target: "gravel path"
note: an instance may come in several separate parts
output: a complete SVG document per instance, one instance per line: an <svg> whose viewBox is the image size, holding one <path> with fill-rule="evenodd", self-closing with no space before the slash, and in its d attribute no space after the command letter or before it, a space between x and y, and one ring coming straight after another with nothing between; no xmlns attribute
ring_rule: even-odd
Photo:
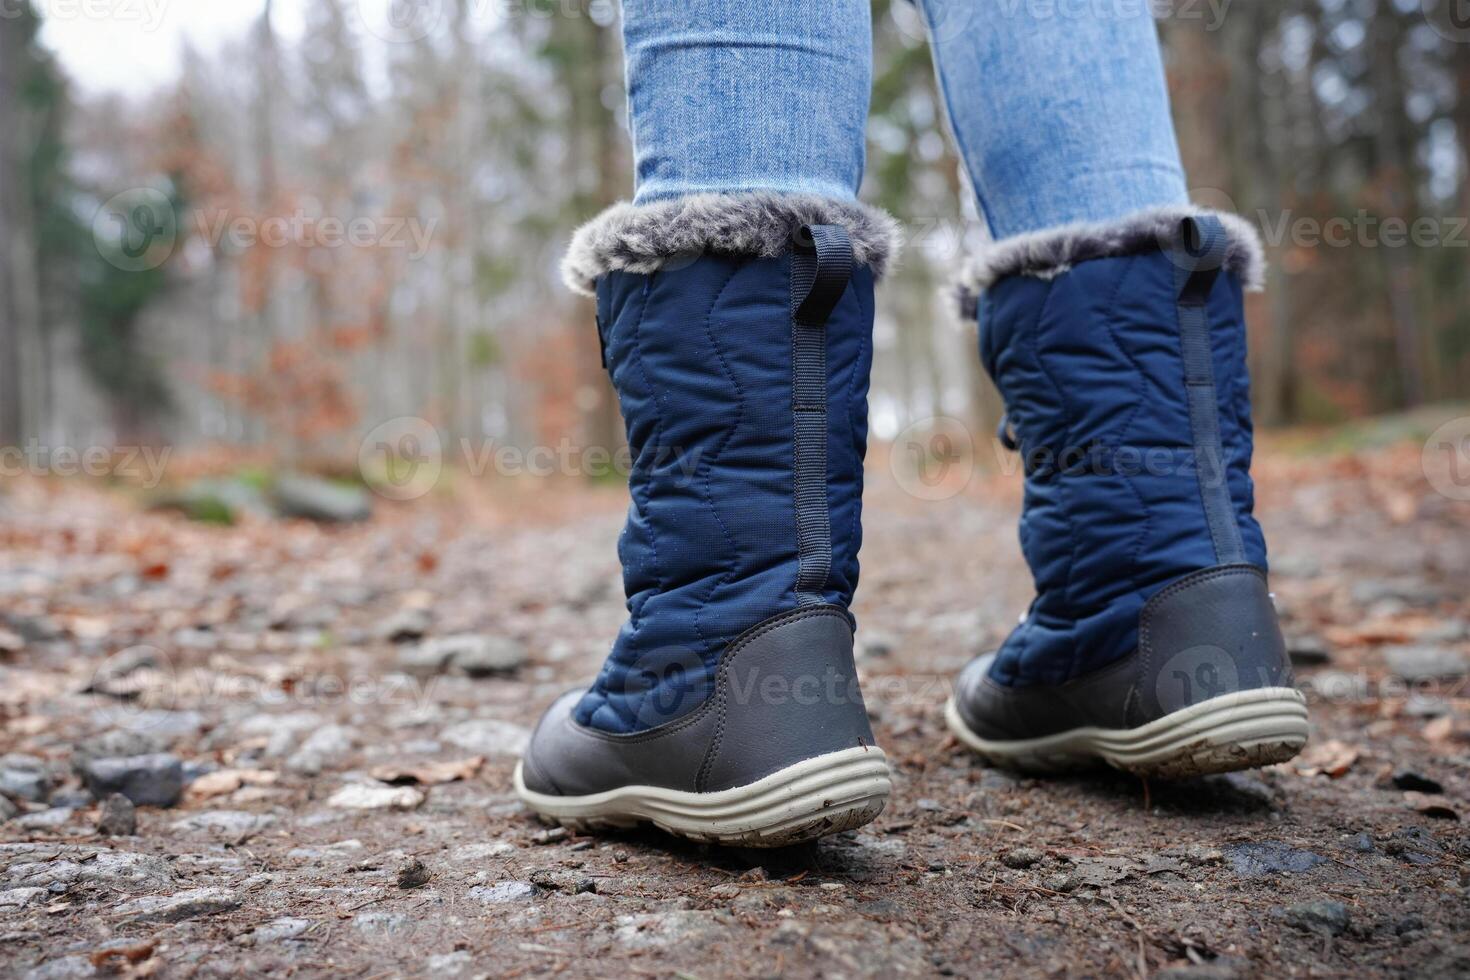
<svg viewBox="0 0 1470 980"><path fill-rule="evenodd" d="M1423 480L1416 443L1344 455L1262 459L1259 502L1273 546L1273 584L1313 707L1314 739L1295 765L1168 786L1105 773L1049 782L983 769L945 734L940 714L950 676L972 655L1000 638L1030 596L1015 537L1018 485L998 476L937 502L907 494L874 465L859 606L861 667L879 739L895 764L895 796L876 824L805 849L770 853L710 849L645 831L584 839L533 822L508 791L514 759L544 704L595 671L623 614L613 547L624 503L617 489L507 488L380 507L373 521L339 529L262 519L222 529L140 509L124 495L75 486L18 482L0 496L0 914L0 974L39 977L110 975L495 975L876 976L950 974L1173 976L1470 974L1470 836L1470 693L1463 688L1470 634L1470 507L1434 494Z"/></svg>

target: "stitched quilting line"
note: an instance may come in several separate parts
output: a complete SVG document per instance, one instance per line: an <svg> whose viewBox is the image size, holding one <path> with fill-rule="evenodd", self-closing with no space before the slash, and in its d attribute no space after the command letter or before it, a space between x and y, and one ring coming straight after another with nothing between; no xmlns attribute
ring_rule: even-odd
<svg viewBox="0 0 1470 980"><path fill-rule="evenodd" d="M869 289L858 290L860 339L858 352L849 377L847 414L849 429L849 438L855 451L861 456L867 447L857 444L857 380L863 368L870 340L865 324L870 323L873 314L871 309L872 293ZM861 501L864 478L863 467L860 460L855 471L856 487L856 497L849 540L852 551L851 560L855 565L860 550L861 530ZM857 576L848 582L848 590L855 590Z"/></svg>
<svg viewBox="0 0 1470 980"><path fill-rule="evenodd" d="M608 680L614 660L611 655L594 680L586 696L595 696L601 705L611 705L620 716L624 713L621 705L614 703L607 690ZM640 290L641 303L638 318L634 322L634 334L636 339L647 311L651 277L646 277ZM630 622L635 632L646 600L637 604L629 603ZM635 511L641 518L644 514L639 502L635 482L630 476L629 486L630 500ZM656 545L652 538L652 525L645 518L644 523L648 525L650 536L650 549L657 553ZM611 318L607 328L609 346L616 318ZM614 381L614 386L618 391L620 406L623 400L623 392ZM612 365L609 361L609 374L612 375ZM625 663L619 662L621 666L626 667Z"/></svg>
<svg viewBox="0 0 1470 980"><path fill-rule="evenodd" d="M633 335L633 346L640 373L652 397L655 416L654 446L655 450L655 461L662 442L663 416L658 390L653 386L646 367L641 342L641 328L644 322L649 302L649 297L657 272L645 278L643 286L643 302ZM666 588L661 563L658 556L657 533L651 517L645 515L645 523L648 528L650 550L653 555L654 573L659 595L663 594ZM630 718L624 718L625 724L636 724L649 693L646 689L640 695ZM646 495L654 477L651 468L644 484ZM632 623L635 643L640 622ZM639 606L640 614L649 599ZM630 493L637 507L637 497ZM626 662L622 665L625 669L632 665Z"/></svg>
<svg viewBox="0 0 1470 980"><path fill-rule="evenodd" d="M1138 376L1139 386L1135 402L1118 434L1115 450L1125 444L1123 440L1146 400L1149 386L1148 376L1134 355L1124 347L1115 329L1117 301L1124 285L1135 270L1137 259L1132 257L1123 260L1123 267L1110 297L1104 320L1107 335L1117 349L1128 361ZM1138 582L1138 572L1142 551L1147 541L1153 515L1132 477L1123 472L1124 481L1138 502L1143 515L1143 521L1129 556L1128 575L1133 590L1141 601L1147 601Z"/></svg>
<svg viewBox="0 0 1470 980"><path fill-rule="evenodd" d="M1042 323L1056 293L1057 279L1047 283L1045 296L1040 304L1030 332L1033 356L1039 371L1056 393L1061 404L1064 426L1062 449L1066 448L1070 441L1073 423L1072 414L1068 401L1047 368L1041 354L1040 339ZM1071 512L1071 494L1059 471L1057 477L1058 492L1061 497L1061 509L1071 543L1062 591L1064 614L1070 619L1075 619L1074 604L1071 593L1072 569L1076 566L1078 542ZM1025 664L1025 655L1028 637L1022 636L1022 649L1018 655L1018 664ZM1074 647L1069 658L1071 665L1067 674L1072 677L1076 672L1076 652Z"/></svg>
<svg viewBox="0 0 1470 980"><path fill-rule="evenodd" d="M701 646L701 659L706 665L714 651L702 631L699 617L718 589L733 579L738 566L739 550L725 523L721 518L714 502L712 490L712 474L715 462L732 440L743 420L745 401L744 390L737 376L731 371L711 326L712 317L724 293L741 269L737 264L716 293L705 316L705 332L714 350L723 372L736 391L737 407L734 423L726 429L709 459L705 461L705 501L715 519L730 550L724 574L711 584L705 595L695 609L693 619L695 634Z"/></svg>

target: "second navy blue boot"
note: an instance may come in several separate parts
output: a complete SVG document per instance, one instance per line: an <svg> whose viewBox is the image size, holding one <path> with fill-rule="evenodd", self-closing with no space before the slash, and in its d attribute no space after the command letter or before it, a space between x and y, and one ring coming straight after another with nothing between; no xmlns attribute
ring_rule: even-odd
<svg viewBox="0 0 1470 980"><path fill-rule="evenodd" d="M862 825L879 815L891 788L886 760L873 738L853 664L850 604L857 581L874 282L897 243L891 218L851 202L751 193L614 208L578 232L564 268L572 287L595 293L605 362L619 397L634 458L629 516L619 544L629 615L598 678L554 702L537 727L514 778L519 797L543 818L579 828L649 822L686 837L751 846L785 845Z"/></svg>
<svg viewBox="0 0 1470 980"><path fill-rule="evenodd" d="M1295 688L1268 586L1265 543L1253 514L1252 439L1242 291L1262 279L1261 249L1254 231L1239 218L1178 208L1140 213L1111 225L1070 227L1000 242L972 261L967 294L977 303L982 361L1004 397L1007 413L1002 438L1021 453L1026 475L1021 541L1038 593L1026 616L999 648L964 668L946 712L949 726L963 742L997 765L1051 772L1100 761L1144 775L1178 778L1282 762L1298 753L1308 736L1305 702Z"/></svg>

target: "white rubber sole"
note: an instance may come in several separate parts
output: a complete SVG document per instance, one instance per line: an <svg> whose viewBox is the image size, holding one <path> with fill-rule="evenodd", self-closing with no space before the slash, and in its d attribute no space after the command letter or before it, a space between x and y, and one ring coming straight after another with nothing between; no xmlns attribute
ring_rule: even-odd
<svg viewBox="0 0 1470 980"><path fill-rule="evenodd" d="M541 817L579 832L608 827L626 828L647 821L670 833L702 841L750 847L781 847L866 825L882 812L892 787L885 754L878 747L857 747L804 760L748 785L706 794L635 785L583 796L546 795L527 789L519 762L513 775L516 794Z"/></svg>
<svg viewBox="0 0 1470 980"><path fill-rule="evenodd" d="M1085 727L1030 740L994 741L981 738L964 723L952 698L945 709L948 726L959 739L995 766L1039 773L1053 773L1078 769L1101 762L1146 777L1170 779L1228 772L1285 762L1299 753L1308 738L1307 710L1303 694L1291 688L1264 688L1220 696L1180 710L1135 729L1121 730Z"/></svg>

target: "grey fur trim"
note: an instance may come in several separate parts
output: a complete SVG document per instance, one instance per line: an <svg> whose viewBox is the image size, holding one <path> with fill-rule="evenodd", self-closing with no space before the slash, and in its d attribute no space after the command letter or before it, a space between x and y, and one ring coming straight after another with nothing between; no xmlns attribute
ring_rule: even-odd
<svg viewBox="0 0 1470 980"><path fill-rule="evenodd" d="M1113 222L1065 225L989 243L968 258L957 282L962 304L968 311L985 288L1004 277L1021 274L1050 280L1081 262L1101 258L1144 253L1164 249L1173 240L1184 217L1214 216L1224 223L1228 239L1225 268L1238 276L1248 291L1260 291L1264 285L1266 268L1263 248L1255 227L1238 215L1189 206L1169 206L1137 212Z"/></svg>
<svg viewBox="0 0 1470 980"><path fill-rule="evenodd" d="M560 267L566 285L577 292L592 296L597 278L611 271L652 272L671 260L709 254L771 258L789 250L793 233L805 224L841 224L850 232L857 262L867 265L880 277L900 250L899 224L883 210L856 203L810 195L753 192L741 194L705 194L642 205L624 202L612 206L577 230Z"/></svg>

